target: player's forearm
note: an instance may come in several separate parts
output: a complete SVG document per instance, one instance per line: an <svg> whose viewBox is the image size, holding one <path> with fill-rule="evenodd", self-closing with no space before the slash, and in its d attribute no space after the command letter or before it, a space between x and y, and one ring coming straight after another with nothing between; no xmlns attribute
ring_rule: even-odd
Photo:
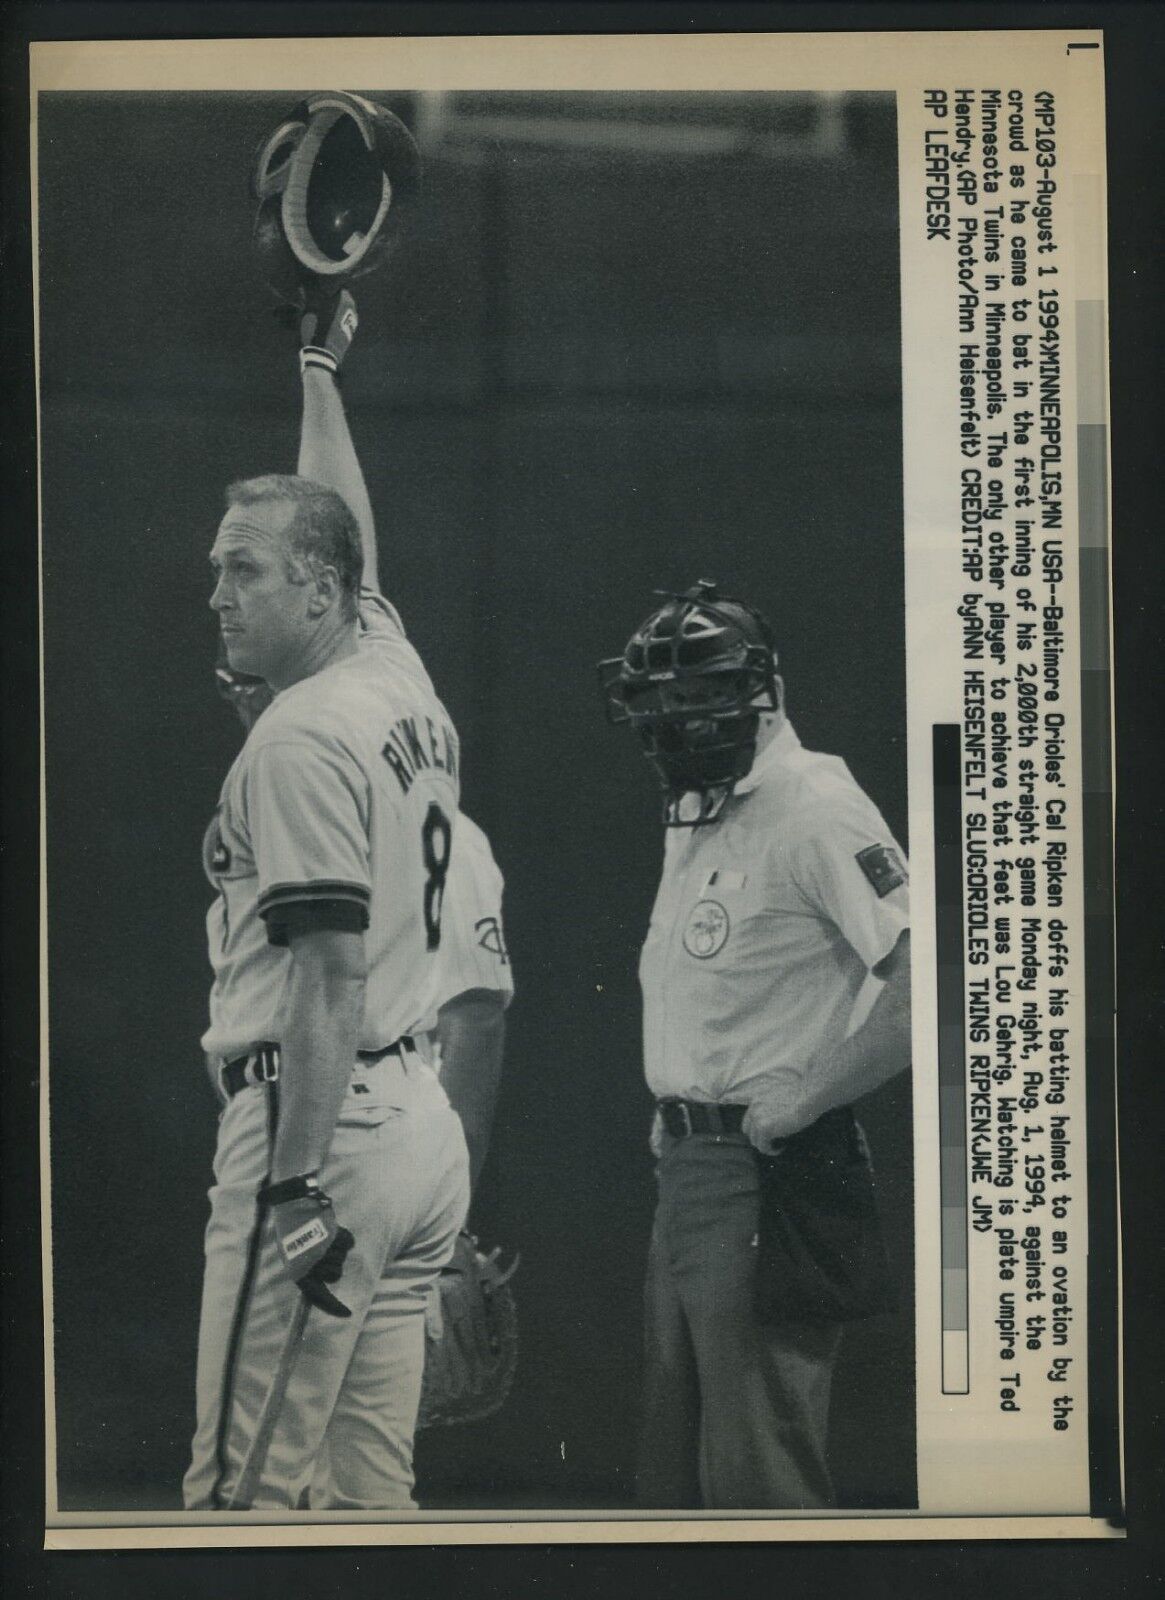
<svg viewBox="0 0 1165 1600"><path fill-rule="evenodd" d="M319 1170L326 1158L356 1056L363 1013L365 980L362 936L313 934L292 940L292 966L284 996L278 1120L272 1164L273 1182Z"/></svg>
<svg viewBox="0 0 1165 1600"><path fill-rule="evenodd" d="M378 560L375 523L365 481L354 446L339 390L334 376L323 368L308 366L303 373L303 410L297 471L300 475L324 484L339 493L355 517L360 530L364 562L364 582L379 589Z"/></svg>
<svg viewBox="0 0 1165 1600"><path fill-rule="evenodd" d="M833 1107L851 1104L909 1067L911 1058L911 1021L909 947L904 939L900 955L863 1024L830 1055L814 1063L806 1080L805 1107L812 1121Z"/></svg>
<svg viewBox="0 0 1165 1600"><path fill-rule="evenodd" d="M473 998L463 997L442 1009L437 1029L441 1047L441 1080L452 1105L461 1118L469 1151L471 1186L475 1189L488 1152L504 1055L505 1015L501 997L484 991Z"/></svg>

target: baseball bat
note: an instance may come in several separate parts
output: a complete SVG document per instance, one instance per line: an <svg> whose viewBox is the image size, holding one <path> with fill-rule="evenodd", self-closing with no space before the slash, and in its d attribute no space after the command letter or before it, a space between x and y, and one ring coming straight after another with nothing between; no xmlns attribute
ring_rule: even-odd
<svg viewBox="0 0 1165 1600"><path fill-rule="evenodd" d="M226 1510L249 1510L264 1467L271 1439L283 1405L295 1360L302 1340L310 1308L307 1298L299 1293L272 1381L257 1421L254 1435L236 1483L227 1503Z"/></svg>

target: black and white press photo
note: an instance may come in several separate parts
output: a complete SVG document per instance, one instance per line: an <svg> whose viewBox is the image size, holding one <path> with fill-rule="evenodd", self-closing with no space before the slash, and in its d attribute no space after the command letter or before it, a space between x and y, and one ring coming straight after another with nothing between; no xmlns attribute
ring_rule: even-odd
<svg viewBox="0 0 1165 1600"><path fill-rule="evenodd" d="M34 95L46 787L50 1527L277 1535L283 1523L356 1524L386 1542L406 1523L465 1540L471 1523L593 1528L585 1537L796 1537L997 1506L972 1482L993 1428L1055 1464L1030 1511L1080 1513L1084 1381L1082 1099L1067 991L1046 990L1075 913L1071 654L1017 657L1067 593L1053 458L1024 467L1022 409L1002 432L1003 361L1046 363L1069 290L988 272L1009 226L1013 263L1062 223L1046 188L990 212L1000 137L1075 159L1051 92L943 90L922 60L905 88L878 52L826 79L807 53L777 71L699 72L680 48L676 81L601 51L590 70L518 71L491 44L476 80L434 40L271 59L175 53L165 75L49 51ZM1064 914L994 917L992 981L978 971L985 885ZM931 334L920 345L911 309L926 278ZM1019 1270L1047 1315L1015 1301ZM974 199L958 145L981 162Z"/></svg>
<svg viewBox="0 0 1165 1600"><path fill-rule="evenodd" d="M914 1327L896 100L892 93L385 92L323 77L308 93L42 93L37 101L50 1014L54 1467L60 1512L542 1512L814 1512L915 1507ZM94 1250L94 1161L133 1223L115 1251ZM443 1359L454 1395L421 1395Z"/></svg>

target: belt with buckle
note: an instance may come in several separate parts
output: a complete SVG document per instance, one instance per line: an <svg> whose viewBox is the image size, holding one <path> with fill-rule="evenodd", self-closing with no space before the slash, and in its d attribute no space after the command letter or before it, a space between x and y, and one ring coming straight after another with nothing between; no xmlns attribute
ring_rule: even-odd
<svg viewBox="0 0 1165 1600"><path fill-rule="evenodd" d="M740 1133L747 1106L743 1104L721 1104L672 1099L656 1102L664 1130L673 1138L684 1138L696 1134L705 1134L717 1136L734 1135Z"/></svg>
<svg viewBox="0 0 1165 1600"><path fill-rule="evenodd" d="M224 1093L231 1098L246 1087L273 1082L278 1079L280 1070L280 1047L277 1043L266 1042L256 1046L249 1054L223 1063L220 1072L220 1079ZM375 1064L394 1052L402 1056L417 1049L411 1036L404 1036L392 1044L379 1050L357 1052L357 1060L368 1065Z"/></svg>

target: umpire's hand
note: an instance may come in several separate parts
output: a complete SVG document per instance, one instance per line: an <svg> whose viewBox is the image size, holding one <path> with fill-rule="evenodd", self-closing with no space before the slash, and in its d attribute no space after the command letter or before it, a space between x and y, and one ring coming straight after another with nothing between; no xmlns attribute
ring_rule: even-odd
<svg viewBox="0 0 1165 1600"><path fill-rule="evenodd" d="M286 1270L309 1302L330 1315L347 1319L352 1313L331 1291L328 1285L338 1283L342 1276L345 1258L354 1245L354 1238L349 1230L336 1223L331 1199L320 1189L314 1173L263 1186L259 1193L259 1204L270 1210L281 1256Z"/></svg>

